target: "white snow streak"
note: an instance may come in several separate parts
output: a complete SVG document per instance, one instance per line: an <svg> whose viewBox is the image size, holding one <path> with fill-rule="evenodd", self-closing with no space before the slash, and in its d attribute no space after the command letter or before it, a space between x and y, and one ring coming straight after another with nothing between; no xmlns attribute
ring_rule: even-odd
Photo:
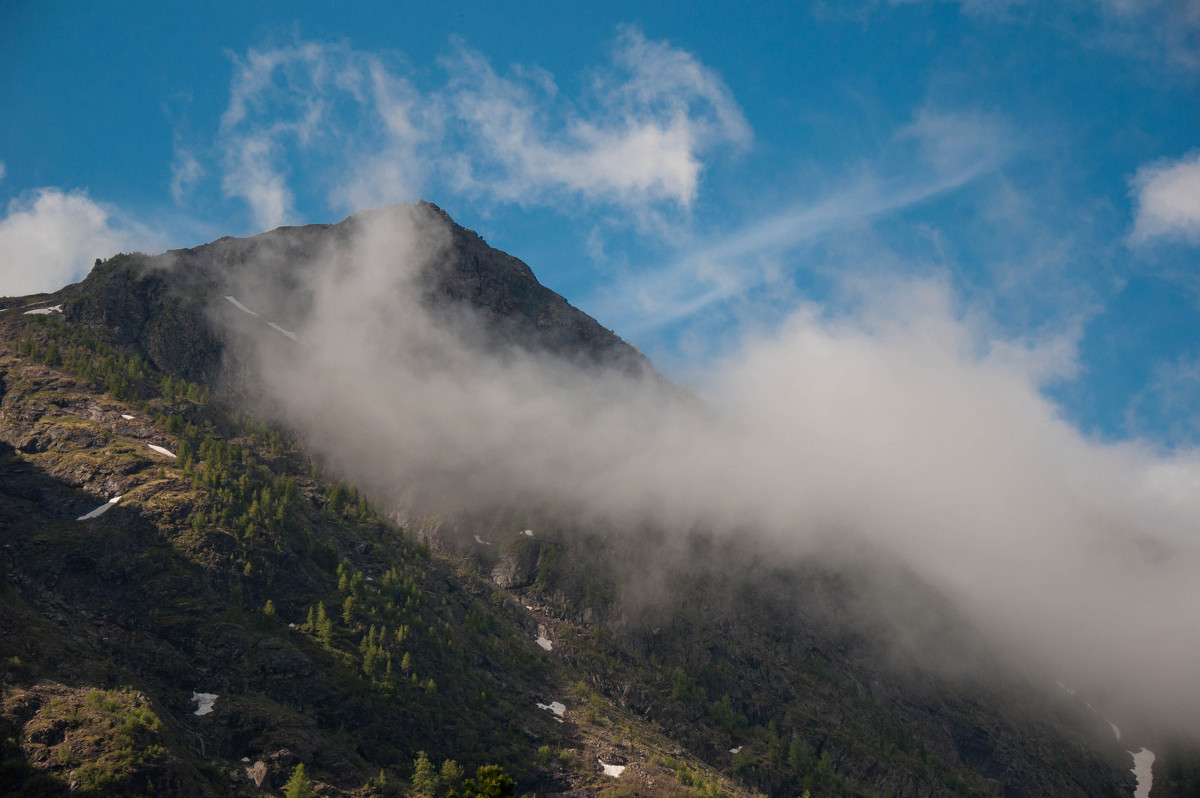
<svg viewBox="0 0 1200 798"><path fill-rule="evenodd" d="M171 458L175 460L176 455L167 449L163 447L153 444L147 444L149 448L158 453Z"/></svg>
<svg viewBox="0 0 1200 798"><path fill-rule="evenodd" d="M539 709L550 711L555 715L555 720L561 723L566 709L565 705L560 702L553 701L549 704L536 703L536 704Z"/></svg>
<svg viewBox="0 0 1200 798"><path fill-rule="evenodd" d="M91 519L98 517L106 512L120 500L121 496L113 496L107 503L103 504L84 515L77 518L77 522Z"/></svg>
<svg viewBox="0 0 1200 798"><path fill-rule="evenodd" d="M493 545L489 542L484 540L477 534L473 536L476 542L482 545L489 545L487 546Z"/></svg>
<svg viewBox="0 0 1200 798"><path fill-rule="evenodd" d="M26 311L25 311L23 315L49 315L55 313L62 313L62 304L46 308L42 308Z"/></svg>
<svg viewBox="0 0 1200 798"><path fill-rule="evenodd" d="M258 313L250 309L241 303L233 296L226 295L224 298L240 310L250 315L257 317Z"/></svg>
<svg viewBox="0 0 1200 798"><path fill-rule="evenodd" d="M1149 798L1152 784L1152 766L1156 758L1153 752L1143 748L1136 752L1129 752L1133 757L1135 766L1131 769L1137 782L1134 798Z"/></svg>
<svg viewBox="0 0 1200 798"><path fill-rule="evenodd" d="M540 636L534 641L542 648L547 651L551 651L554 643L544 636Z"/></svg>
<svg viewBox="0 0 1200 798"><path fill-rule="evenodd" d="M198 716L202 716L211 713L218 696L218 694L200 693L194 691L190 700L198 703L198 707L193 714Z"/></svg>
<svg viewBox="0 0 1200 798"><path fill-rule="evenodd" d="M604 763L601 759L597 759L603 770L604 774L618 779L626 768L626 766L620 765L612 765Z"/></svg>
<svg viewBox="0 0 1200 798"><path fill-rule="evenodd" d="M284 335L290 339L298 343L301 342L299 338L295 333L285 329L273 322L267 321L268 326Z"/></svg>

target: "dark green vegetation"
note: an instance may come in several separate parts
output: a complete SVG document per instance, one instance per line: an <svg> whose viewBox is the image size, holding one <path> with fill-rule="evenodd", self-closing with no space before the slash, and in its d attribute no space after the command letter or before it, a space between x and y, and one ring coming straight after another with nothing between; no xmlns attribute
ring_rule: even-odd
<svg viewBox="0 0 1200 798"><path fill-rule="evenodd" d="M121 353L58 316L12 316L0 320L0 521L3 525L3 581L0 585L0 656L4 660L2 794L259 794L258 783L283 788L301 763L324 794L384 795L409 792L417 751L427 750L444 762L437 795L501 796L514 794L513 776L528 790L601 784L589 722L559 724L536 704L572 700L574 676L533 643L537 627L526 609L480 576L474 564L436 553L388 521L355 489L332 478L282 434L212 403L204 389L159 372L138 356ZM192 691L218 694L213 713L196 717ZM122 499L97 519L75 520L115 495ZM647 730L650 750L666 750L667 742ZM657 792L681 790L666 773ZM173 460L148 448L151 442L176 454Z"/></svg>
<svg viewBox="0 0 1200 798"><path fill-rule="evenodd" d="M476 584L472 593L455 578L454 567L379 518L355 490L288 471L297 454L267 430L209 409L196 391L170 391L171 378L153 379L117 358L114 366L137 380L138 403L123 406L96 391L115 382L103 366L76 381L64 373L4 359L5 418L37 419L34 424L4 429L18 436L5 445L6 632L3 655L11 661L6 683L19 691L38 723L57 723L60 699L43 696L42 677L51 676L69 688L133 684L184 711L191 689L218 693L220 710L199 723L206 749L236 760L269 730L270 743L318 766L367 771L364 760L403 769L417 743L433 740L468 761L520 763L523 747L506 732L521 699L536 726L534 683L545 675L511 605ZM126 783L161 755L153 745L135 757L123 755L133 742L116 735L113 750L94 760L65 753L34 761L87 788ZM55 341L78 362L80 346L57 318L31 318L16 349L29 355L30 342ZM114 492L122 502L95 520L74 520ZM55 630L44 614L55 604L72 609ZM174 463L138 441L153 441L176 451ZM138 418L150 413L159 423L122 419L120 410ZM71 721L97 727L94 716ZM101 346L93 363L107 363ZM70 659L66 674L56 658Z"/></svg>
<svg viewBox="0 0 1200 798"><path fill-rule="evenodd" d="M174 285L143 256L118 256L55 297L62 315L24 316L20 301L0 305L0 795L341 795L504 796L524 794L750 796L1129 795L1128 762L1103 723L1085 721L998 667L937 597L890 609L919 641L909 648L892 641L872 599L872 581L695 535L683 545L646 530L595 530L544 510L500 508L488 519L426 519L418 528L442 530L430 538L400 527L355 487L343 483L290 432L247 417L220 375L227 344L203 313L221 278L213 263L251 263L252 243L225 240L173 256L186 265L187 285ZM580 360L641 368L619 340L536 284L527 268L456 227L452 252L470 262L429 278L493 312L569 320L567 328L507 322L508 336L546 334L539 346ZM336 226L273 233L275 253L333 234ZM1166 760L1173 784L1194 784L1186 746ZM218 695L212 713L197 717L193 692ZM75 520L115 496L122 498L96 519ZM537 705L566 704L564 723ZM601 763L626 767L619 779L603 774ZM494 546L475 545L472 533L483 530ZM554 641L549 653L533 643L540 634Z"/></svg>

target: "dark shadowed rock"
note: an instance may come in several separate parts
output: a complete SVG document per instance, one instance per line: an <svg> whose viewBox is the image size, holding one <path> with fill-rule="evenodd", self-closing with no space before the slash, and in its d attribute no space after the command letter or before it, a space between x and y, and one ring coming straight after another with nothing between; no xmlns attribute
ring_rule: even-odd
<svg viewBox="0 0 1200 798"><path fill-rule="evenodd" d="M526 587L534 583L540 556L540 543L535 539L520 535L504 543L501 552L501 557L492 570L492 579L502 588L515 588Z"/></svg>
<svg viewBox="0 0 1200 798"><path fill-rule="evenodd" d="M271 285L274 320L284 325L296 323L313 303L305 284L307 271L321 266L324 253L349 247L365 224L410 223L432 226L447 233L445 247L419 277L418 286L422 300L440 319L470 319L472 328L460 330L488 348L513 347L550 354L574 362L632 373L653 373L649 361L634 348L553 291L540 284L525 262L490 246L474 231L459 226L439 207L425 202L358 213L335 225L322 224L281 228L249 238L222 238L208 244L154 256L120 255L98 263L83 282L52 295L63 302L65 319L86 325L95 335L114 345L140 353L159 370L193 382L208 383L240 356L228 331L213 324L213 309L230 312L222 298L248 282Z"/></svg>

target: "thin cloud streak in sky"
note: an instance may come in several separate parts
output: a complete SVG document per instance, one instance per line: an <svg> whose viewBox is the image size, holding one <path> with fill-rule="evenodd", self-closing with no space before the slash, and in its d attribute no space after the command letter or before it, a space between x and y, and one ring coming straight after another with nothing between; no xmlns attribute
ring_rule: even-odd
<svg viewBox="0 0 1200 798"><path fill-rule="evenodd" d="M622 329L635 333L658 329L693 315L716 303L727 300L763 281L763 275L745 262L753 256L782 254L829 234L847 230L958 189L999 167L1007 154L1000 150L990 150L968 161L956 163L953 172L929 176L899 178L883 181L867 177L823 200L798 203L706 245L697 247L667 267L647 275L643 274L606 292L608 296L617 297L612 308L601 303L620 323ZM628 316L629 296L636 297L636 316Z"/></svg>
<svg viewBox="0 0 1200 798"><path fill-rule="evenodd" d="M936 1L957 3L966 14L988 24L1020 21L1035 24L1046 24L1046 18L1037 13L1047 9L1062 14L1056 25L1088 46L1100 46L1140 60L1155 61L1161 60L1171 67L1193 72L1200 69L1200 5L1193 0L887 0L890 6L927 5Z"/></svg>

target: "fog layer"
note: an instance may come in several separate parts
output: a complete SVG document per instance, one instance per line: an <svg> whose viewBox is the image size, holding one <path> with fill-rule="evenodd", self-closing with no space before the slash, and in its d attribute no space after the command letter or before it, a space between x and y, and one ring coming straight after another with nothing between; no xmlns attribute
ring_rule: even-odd
<svg viewBox="0 0 1200 798"><path fill-rule="evenodd" d="M953 600L1000 644L1047 663L1066 684L1108 695L1114 709L1200 733L1200 556L1200 464L1193 453L1165 456L1135 444L1092 441L1062 419L1040 388L1071 365L1067 348L996 340L954 310L953 296L939 283L904 282L860 290L854 314L831 318L818 307L800 307L774 336L751 341L701 379L695 402L653 380L584 370L550 357L485 350L486 326L464 317L432 316L420 301L423 269L441 258L449 236L420 211L398 209L369 216L353 239L291 267L286 294L269 272L246 268L233 288L239 300L299 335L300 343L237 318L238 340L250 345L245 369L261 392L262 408L295 429L349 479L394 505L431 512L536 503L613 525L752 534L790 554L809 552L816 540L851 534L888 551Z"/></svg>

